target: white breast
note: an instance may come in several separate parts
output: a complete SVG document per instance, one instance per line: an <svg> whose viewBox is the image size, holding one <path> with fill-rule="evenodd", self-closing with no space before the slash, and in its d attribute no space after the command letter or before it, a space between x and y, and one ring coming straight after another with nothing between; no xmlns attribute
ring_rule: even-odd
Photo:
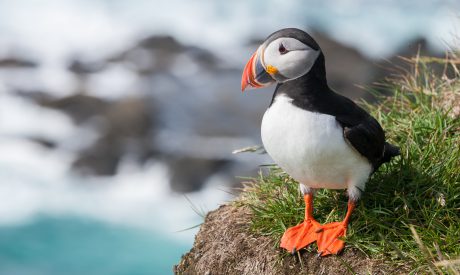
<svg viewBox="0 0 460 275"><path fill-rule="evenodd" d="M284 95L276 97L275 101L265 114L263 118L261 132L263 144L267 152L280 167L296 180L312 188L340 189L357 187L363 190L366 182L371 172L371 164L348 144L343 137L343 130L334 117L329 115L310 112L297 107L290 102L293 100Z"/></svg>

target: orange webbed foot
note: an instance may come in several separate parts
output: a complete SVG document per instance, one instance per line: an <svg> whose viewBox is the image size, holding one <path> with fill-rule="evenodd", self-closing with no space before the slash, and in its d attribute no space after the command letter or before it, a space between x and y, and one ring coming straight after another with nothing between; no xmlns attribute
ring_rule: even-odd
<svg viewBox="0 0 460 275"><path fill-rule="evenodd" d="M322 226L322 231L318 233L318 237L317 242L319 255L324 256L332 254L337 254L344 248L345 242L341 238L346 237L347 225L345 222L334 222L332 223L326 224Z"/></svg>
<svg viewBox="0 0 460 275"><path fill-rule="evenodd" d="M318 234L317 232L320 230L321 226L318 222L311 218L308 218L301 223L293 227L287 229L284 234L281 240L280 247L284 248L293 254L303 248L307 246L317 240Z"/></svg>

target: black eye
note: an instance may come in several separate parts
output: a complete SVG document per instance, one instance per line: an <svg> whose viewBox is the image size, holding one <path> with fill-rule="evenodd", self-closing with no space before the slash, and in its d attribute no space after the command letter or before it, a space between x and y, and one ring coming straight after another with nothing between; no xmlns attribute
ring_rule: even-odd
<svg viewBox="0 0 460 275"><path fill-rule="evenodd" d="M282 54L284 54L288 52L286 48L285 48L283 44L280 44L279 48L279 52Z"/></svg>

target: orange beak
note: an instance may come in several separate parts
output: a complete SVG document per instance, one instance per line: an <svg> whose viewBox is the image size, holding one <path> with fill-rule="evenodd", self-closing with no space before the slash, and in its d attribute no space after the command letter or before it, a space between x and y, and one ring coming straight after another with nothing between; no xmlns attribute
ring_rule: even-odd
<svg viewBox="0 0 460 275"><path fill-rule="evenodd" d="M241 83L241 88L243 92L248 86L254 88L261 88L269 85L275 82L275 81L265 68L262 62L261 54L263 51L263 47L261 47L253 54L247 63L243 71Z"/></svg>

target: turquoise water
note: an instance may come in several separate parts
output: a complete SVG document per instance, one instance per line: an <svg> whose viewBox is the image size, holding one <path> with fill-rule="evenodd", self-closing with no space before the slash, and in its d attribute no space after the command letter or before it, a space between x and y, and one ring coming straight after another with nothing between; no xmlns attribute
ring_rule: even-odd
<svg viewBox="0 0 460 275"><path fill-rule="evenodd" d="M102 223L97 221L72 217L55 218L49 217L40 217L25 225L0 227L0 274L48 275L61 274L96 274L100 275L107 274L150 274L172 274L172 267L190 247L176 243L166 237L154 232Z"/></svg>

